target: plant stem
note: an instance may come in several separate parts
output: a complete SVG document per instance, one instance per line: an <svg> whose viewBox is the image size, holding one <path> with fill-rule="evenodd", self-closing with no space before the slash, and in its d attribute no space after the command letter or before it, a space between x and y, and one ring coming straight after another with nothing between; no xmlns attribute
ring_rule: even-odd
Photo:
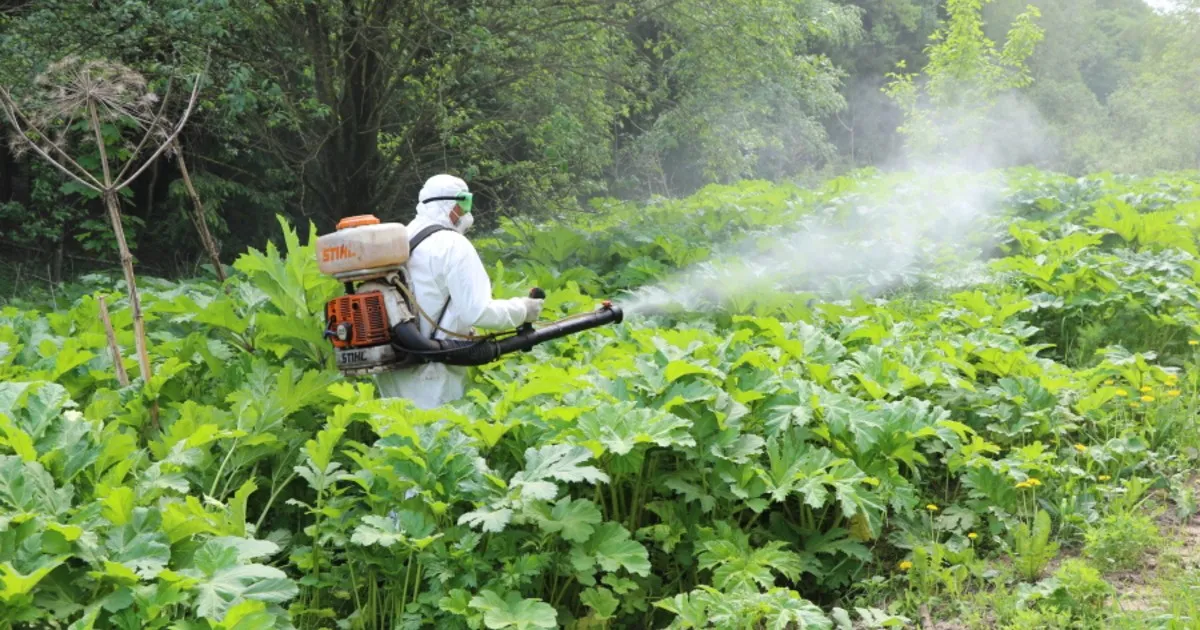
<svg viewBox="0 0 1200 630"><path fill-rule="evenodd" d="M138 296L131 254L125 238L117 196L117 190L113 188L105 144L100 129L100 124L94 101L89 100L88 106L93 130L100 155L105 187L102 191L102 198L111 222L117 242L119 255L125 277L134 324L135 341L141 376L145 384L150 380L150 363L147 351L143 316ZM152 416L157 431L157 403L153 403Z"/></svg>
<svg viewBox="0 0 1200 630"><path fill-rule="evenodd" d="M218 278L221 283L226 282L226 276L220 261L217 247L205 220L203 205L193 185L181 145L176 137L173 141L178 161L181 175L193 206L192 218L200 237L201 243L210 259Z"/></svg>
<svg viewBox="0 0 1200 630"><path fill-rule="evenodd" d="M412 555L411 552L405 564L404 578L400 598L400 605L399 610L403 611L408 593L408 588L410 573L412 566Z"/></svg>
<svg viewBox="0 0 1200 630"><path fill-rule="evenodd" d="M115 336L104 295L98 298L99 314L105 331L106 337L113 360L117 379L122 387L127 387L131 384L129 378L123 364L121 352Z"/></svg>
<svg viewBox="0 0 1200 630"><path fill-rule="evenodd" d="M223 459L215 475L208 494L215 497L216 489L224 469L235 450L236 450L237 444L240 438L235 438L229 450Z"/></svg>
<svg viewBox="0 0 1200 630"><path fill-rule="evenodd" d="M347 565L349 569L351 580L351 588L355 602L356 609L362 611L362 604L358 594L359 587L354 568L354 563L352 559L347 559Z"/></svg>
<svg viewBox="0 0 1200 630"><path fill-rule="evenodd" d="M416 572L414 579L412 596L409 600L410 603L415 602L421 591L421 580L423 568L421 559L418 557L417 561Z"/></svg>
<svg viewBox="0 0 1200 630"><path fill-rule="evenodd" d="M264 520L269 512L269 509L276 498L283 488L287 486L296 475L294 471L277 487L273 487L272 492L261 513L255 527L256 531L260 529Z"/></svg>

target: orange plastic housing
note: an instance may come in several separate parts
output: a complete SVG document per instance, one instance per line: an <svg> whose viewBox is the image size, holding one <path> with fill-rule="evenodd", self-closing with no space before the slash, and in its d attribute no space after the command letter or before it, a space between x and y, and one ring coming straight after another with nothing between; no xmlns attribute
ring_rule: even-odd
<svg viewBox="0 0 1200 630"><path fill-rule="evenodd" d="M335 331L341 323L350 323L351 337L344 341L334 336L330 340L335 348L353 348L374 346L389 343L390 333L385 302L381 292L375 292L340 296L326 303L326 318L328 330Z"/></svg>
<svg viewBox="0 0 1200 630"><path fill-rule="evenodd" d="M368 225L376 225L380 223L379 219L373 215L356 215L344 218L340 220L336 227L337 230L341 230L356 227Z"/></svg>

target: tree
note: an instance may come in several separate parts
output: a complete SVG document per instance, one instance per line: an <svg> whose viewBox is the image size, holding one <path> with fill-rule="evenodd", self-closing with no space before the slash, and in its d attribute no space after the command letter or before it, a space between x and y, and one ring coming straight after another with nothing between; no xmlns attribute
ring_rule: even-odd
<svg viewBox="0 0 1200 630"><path fill-rule="evenodd" d="M1157 169L1200 169L1200 1L1178 2L1179 7L1155 30L1138 73L1123 84L1109 98L1108 124L1104 126L1110 166L1116 170L1141 172Z"/></svg>
<svg viewBox="0 0 1200 630"><path fill-rule="evenodd" d="M855 42L862 35L858 9L823 0L680 0L663 9L647 13L637 35L644 43L654 88L652 106L628 122L627 163L616 174L617 179L627 179L639 193L677 194L690 192L709 182L727 182L746 177L786 177L830 159L834 151L822 125L822 118L846 107L839 90L844 74L816 46Z"/></svg>
<svg viewBox="0 0 1200 630"><path fill-rule="evenodd" d="M443 4L349 0L337 3L239 3L237 24L246 27L222 53L227 63L242 62L265 87L242 121L302 187L300 209L326 226L348 214L371 212L390 217L413 206L415 193L425 178L439 171L452 171L468 179L484 199L523 205L562 205L589 190L609 158L608 139L614 118L633 104L640 89L634 69L625 62L631 48L623 30L632 5L612 0L565 3L555 0L514 3L501 0L475 0Z"/></svg>
<svg viewBox="0 0 1200 630"><path fill-rule="evenodd" d="M939 24L941 0L849 0L861 13L863 37L837 44L821 44L818 49L828 54L832 62L848 73L841 91L847 107L826 117L825 126L833 143L837 146L841 163L850 167L882 163L895 155L901 138L896 130L903 120L902 112L881 90L886 81L886 74L896 68L897 63L902 62L910 67L921 67L926 63L925 49L929 36Z"/></svg>
<svg viewBox="0 0 1200 630"><path fill-rule="evenodd" d="M996 102L1001 95L1030 84L1032 77L1025 63L1045 34L1034 22L1041 12L1031 5L1015 19L1002 49L996 50L994 43L983 32L982 6L992 0L947 0L948 22L931 36L931 45L927 48L928 62L923 70L920 85L913 73L889 73L890 81L883 90L905 111L905 122L899 129L908 139L910 148L916 155L933 156L976 151L987 141L995 138L993 122L1000 120Z"/></svg>

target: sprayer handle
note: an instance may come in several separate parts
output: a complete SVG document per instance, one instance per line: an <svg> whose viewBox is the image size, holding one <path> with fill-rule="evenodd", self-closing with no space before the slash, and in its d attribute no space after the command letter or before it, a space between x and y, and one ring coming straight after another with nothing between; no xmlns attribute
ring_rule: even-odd
<svg viewBox="0 0 1200 630"><path fill-rule="evenodd" d="M545 291L540 288L536 287L529 291L529 297L533 299L539 299L544 300L546 297ZM531 323L526 323L517 328L518 334L532 334L534 329ZM524 349L525 352L529 352L532 348L530 347Z"/></svg>

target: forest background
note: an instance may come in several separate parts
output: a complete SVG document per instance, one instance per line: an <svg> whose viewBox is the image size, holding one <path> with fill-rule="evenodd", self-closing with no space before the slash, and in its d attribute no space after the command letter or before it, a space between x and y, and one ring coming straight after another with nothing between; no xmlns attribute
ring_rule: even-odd
<svg viewBox="0 0 1200 630"><path fill-rule="evenodd" d="M437 172L454 172L470 181L484 230L501 216L540 221L593 210L600 196L636 200L687 195L707 184L754 178L815 181L863 167L903 168L905 104L899 73L927 68L932 35L953 8L982 7L982 34L1004 47L961 51L947 75L986 68L1014 76L985 78L990 94L963 101L989 128L970 132L942 124L943 142L971 155L976 142L987 167L1030 165L1071 174L1200 168L1200 39L1194 2L1148 3L1138 0L990 0L589 0L455 0L450 2L166 0L0 2L0 84L19 94L53 63L67 57L109 59L138 72L158 94L170 79L182 95L202 70L199 100L179 142L206 221L226 263L251 246L278 239L276 214L329 229L343 215L373 213L387 220L409 220L421 182ZM70 180L16 144L0 149L0 290L1 296L97 270L117 270L117 246L99 195ZM204 272L207 259L190 216L192 205L176 155L160 158L121 195L126 234L141 273L175 278ZM105 143L118 157L136 134L105 122ZM1022 56L1008 37L1024 20L1041 31ZM76 158L87 169L100 159L93 142ZM187 99L175 97L166 118L177 120Z"/></svg>

